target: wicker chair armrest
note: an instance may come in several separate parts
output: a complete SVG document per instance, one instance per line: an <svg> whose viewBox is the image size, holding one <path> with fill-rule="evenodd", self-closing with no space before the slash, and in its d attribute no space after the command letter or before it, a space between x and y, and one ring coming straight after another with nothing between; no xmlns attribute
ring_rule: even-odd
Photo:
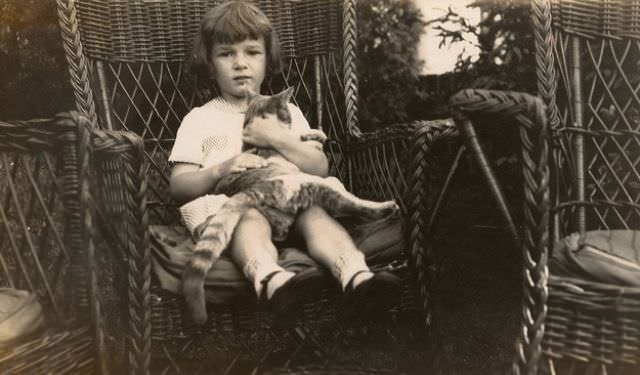
<svg viewBox="0 0 640 375"><path fill-rule="evenodd" d="M37 241L39 231L33 231L28 227L36 222L53 235L52 240L56 242L52 253L58 251L69 260L71 277L74 281L71 290L64 294L83 297L64 302L73 306L73 314L86 315L89 283L87 270L94 261L93 257L86 257L87 243L91 238L92 225L88 202L87 188L89 181L87 164L90 152L80 139L86 132L80 132L75 120L79 117L76 112L67 112L48 118L8 121L0 121L0 165L3 205L0 209L0 237L8 236L8 241L1 241L3 246L7 246L7 257L13 252L17 263L23 264L19 257L33 258L35 262L20 267L4 268L3 280L11 285L16 282L25 287L41 289L43 300L50 304L57 318L62 309L49 276L41 266L42 259ZM44 202L57 200L62 204L59 209ZM42 223L32 215L38 210ZM63 313L64 319L73 318ZM14 236L15 231L23 234Z"/></svg>
<svg viewBox="0 0 640 375"><path fill-rule="evenodd" d="M435 201L434 190L438 173L444 170L443 164L451 154L451 149L459 144L458 131L452 119L447 119L416 121L403 124L395 124L377 131L364 133L341 144L345 157L349 164L351 178L348 182L352 192L357 195L375 200L392 199L397 200L403 211L410 216L417 215L426 219L422 212L414 212L414 210L423 210L427 212L433 212Z"/></svg>
<svg viewBox="0 0 640 375"><path fill-rule="evenodd" d="M528 259L541 261L546 266L549 214L550 205L549 190L548 140L546 107L541 99L525 93L501 91L468 89L459 92L449 99L455 121L472 153L476 158L496 198L504 202L499 185L492 172L475 132L473 120L475 114L505 116L514 119L514 125L519 126L521 143L525 196L524 222L525 231L522 245ZM505 215L510 215L504 204Z"/></svg>
<svg viewBox="0 0 640 375"><path fill-rule="evenodd" d="M375 131L365 132L358 136L351 139L344 143L354 147L367 147L372 144L385 143L391 141L402 139L408 139L425 136L429 139L434 139L453 137L457 137L457 131L452 117L433 120L419 120L406 123L398 123L383 127Z"/></svg>
<svg viewBox="0 0 640 375"><path fill-rule="evenodd" d="M115 345L126 345L130 350L127 357L114 360L116 369L122 366L132 373L139 373L136 367L149 362L150 358L151 310L151 257L149 237L147 201L146 195L147 181L143 140L134 132L92 129L91 133L93 148L93 166L95 173L94 197L93 206L100 234L108 245L111 265L115 273L119 273L110 287L118 297L115 306L110 306L110 310L105 313L107 324L105 328Z"/></svg>
<svg viewBox="0 0 640 375"><path fill-rule="evenodd" d="M358 196L374 200L395 199L400 206L405 218L406 261L414 276L421 300L426 326L430 323L431 290L435 277L435 258L434 245L431 238L435 222L460 154L454 157L455 151L459 149L460 141L454 121L450 118L430 121L418 121L402 124L396 124L374 132L365 133L358 137L341 144L350 172L349 186L352 192Z"/></svg>
<svg viewBox="0 0 640 375"><path fill-rule="evenodd" d="M93 198L93 206L101 233L116 252L120 260L129 262L128 266L133 266L132 259L147 258L143 250L148 248L148 219L146 203L147 178L143 167L145 162L143 141L137 134L127 131L115 131L99 129L92 129L91 133L93 148L93 164L95 171L95 182ZM119 220L113 223L114 217Z"/></svg>
<svg viewBox="0 0 640 375"><path fill-rule="evenodd" d="M517 354L513 372L519 373L519 364L534 364L533 370L526 373L536 373L535 366L541 354L541 344L544 333L544 323L547 312L549 274L547 264L549 252L549 229L550 201L549 182L550 178L549 163L549 144L547 124L547 108L540 99L525 93L480 90L464 90L449 98L455 120L484 173L496 199L500 202L502 194L476 137L471 119L477 114L509 116L514 119L514 124L519 126L522 152L522 160L524 187L524 228L522 241L516 239L521 247L523 255L523 274L524 286L523 290L522 327L517 342ZM508 209L501 207L508 217Z"/></svg>
<svg viewBox="0 0 640 375"><path fill-rule="evenodd" d="M60 120L64 118L65 114L61 114L56 117L22 120L10 120L4 121L0 120L0 151L9 152L22 152L31 154L54 149L61 146L63 142L72 142L76 140L75 131L75 124Z"/></svg>
<svg viewBox="0 0 640 375"><path fill-rule="evenodd" d="M368 132L340 143L341 148L347 160L350 164L350 187L355 194L362 195L374 199L399 199L401 205L405 203L409 180L420 179L424 174L420 164L426 161L425 155L433 155L433 149L438 145L449 146L458 143L458 131L452 118L447 119L415 121L409 123L395 124L373 132ZM376 180L372 185L372 179Z"/></svg>
<svg viewBox="0 0 640 375"><path fill-rule="evenodd" d="M76 112L72 111L59 114L51 118L20 121L0 121L0 149L7 173L10 198L4 202L13 201L17 216L6 217L3 207L1 220L10 237L9 230L21 226L24 231L25 246L18 246L13 239L9 241L15 252L25 252L27 258L33 259L32 268L23 269L25 280L34 278L39 281L24 284L39 290L31 290L38 294L42 302L50 307L51 318L61 323L60 327L75 327L74 321L87 326L73 332L65 331L61 335L91 336L94 348L89 350L96 355L96 359L70 371L79 371L80 367L94 366L101 371L105 371L105 349L100 292L97 271L95 233L90 191L92 151L88 121ZM42 260L54 253L54 246L45 251L33 239L45 232L55 233L64 226L64 234L53 234L53 240L68 263L68 267L45 270ZM44 225L40 230L30 231L25 213L30 214L38 211ZM25 201L18 197L23 194L33 194L32 204L37 200L40 205L39 209L20 207ZM62 205L62 216L56 216L53 194L57 194ZM22 155L15 159L15 168L10 172L9 167L14 165L7 154ZM66 298L58 299L56 289L65 289ZM14 180L19 168L27 180ZM56 372L53 366L44 366L43 372ZM63 286L58 285L60 278L69 280ZM36 363L30 371L38 371ZM48 349L44 345L40 348L45 353ZM56 157L57 163L52 162L51 157ZM16 219L16 226L9 224ZM21 156L34 157L29 160ZM63 262L56 262L59 267ZM59 305L63 300L65 306Z"/></svg>

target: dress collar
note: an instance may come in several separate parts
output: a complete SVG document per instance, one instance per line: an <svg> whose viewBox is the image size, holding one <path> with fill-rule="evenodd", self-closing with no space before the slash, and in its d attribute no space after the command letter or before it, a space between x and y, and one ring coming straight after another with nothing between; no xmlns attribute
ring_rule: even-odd
<svg viewBox="0 0 640 375"><path fill-rule="evenodd" d="M240 105L231 103L222 97L220 96L211 100L211 104L221 111L231 113L245 113L248 105L244 104Z"/></svg>

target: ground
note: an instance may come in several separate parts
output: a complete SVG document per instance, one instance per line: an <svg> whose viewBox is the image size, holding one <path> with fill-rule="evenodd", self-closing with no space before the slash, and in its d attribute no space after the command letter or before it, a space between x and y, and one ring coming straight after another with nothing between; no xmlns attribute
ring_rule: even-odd
<svg viewBox="0 0 640 375"><path fill-rule="evenodd" d="M413 333L414 328L400 325L399 329L388 336L371 334L371 340L350 347L343 355L357 362L366 357L365 363L378 371L389 370L389 373L463 375L510 374L520 318L521 278L521 254L512 245L485 186L470 160L463 163L464 173L457 178L448 207L443 216L438 235L439 273L434 293L433 322L425 340L407 341L401 336ZM496 171L502 177L508 176L513 183L505 186L509 202L514 208L519 206L517 177L513 173L518 163L508 163Z"/></svg>

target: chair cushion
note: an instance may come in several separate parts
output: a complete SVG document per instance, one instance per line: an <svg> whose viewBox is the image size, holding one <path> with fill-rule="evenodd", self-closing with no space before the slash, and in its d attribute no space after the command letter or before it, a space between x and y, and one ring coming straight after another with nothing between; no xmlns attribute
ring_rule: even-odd
<svg viewBox="0 0 640 375"><path fill-rule="evenodd" d="M555 245L549 263L551 274L579 278L598 282L626 286L640 286L640 231L624 230L603 230L601 231L590 231L581 236L575 233L559 241Z"/></svg>
<svg viewBox="0 0 640 375"><path fill-rule="evenodd" d="M184 226L151 225L150 229L152 249L152 262L154 273L159 281L161 287L174 293L179 293L182 271L189 259L195 244L190 234ZM369 265L397 259L402 254L403 246L404 222L399 218L389 218L370 223L358 225L345 225L353 237L356 244L365 254ZM227 255L223 254L214 265L207 275L205 282L205 289L207 301L213 304L224 304L229 302L240 295L245 295L252 290L251 284L247 281L242 273ZM297 272L305 268L318 265L304 251L300 240L293 239L279 246L279 258L278 262L283 268Z"/></svg>
<svg viewBox="0 0 640 375"><path fill-rule="evenodd" d="M42 308L35 295L27 291L8 288L0 288L0 346L12 341L28 335L34 332L43 326L44 322L44 316Z"/></svg>

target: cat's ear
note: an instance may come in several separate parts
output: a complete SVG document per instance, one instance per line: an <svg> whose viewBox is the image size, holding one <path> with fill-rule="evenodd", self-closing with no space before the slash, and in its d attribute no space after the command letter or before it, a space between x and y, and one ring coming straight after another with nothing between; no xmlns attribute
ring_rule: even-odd
<svg viewBox="0 0 640 375"><path fill-rule="evenodd" d="M293 94L294 89L292 88L294 87L290 87L288 88L276 95L278 98L282 100L282 102L288 103L290 100Z"/></svg>

